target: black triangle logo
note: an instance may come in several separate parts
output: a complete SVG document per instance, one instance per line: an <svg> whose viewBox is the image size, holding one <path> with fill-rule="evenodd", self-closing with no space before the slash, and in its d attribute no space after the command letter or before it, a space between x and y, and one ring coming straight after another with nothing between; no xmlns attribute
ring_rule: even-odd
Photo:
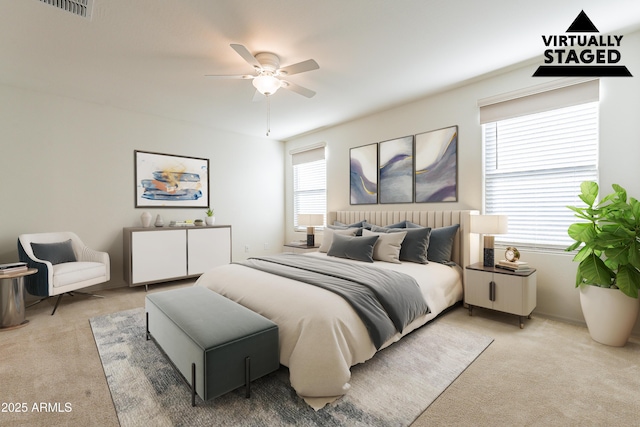
<svg viewBox="0 0 640 427"><path fill-rule="evenodd" d="M581 11L574 21L567 30L566 33L575 32L587 33L590 32L599 32L598 30L589 18L584 11Z"/></svg>

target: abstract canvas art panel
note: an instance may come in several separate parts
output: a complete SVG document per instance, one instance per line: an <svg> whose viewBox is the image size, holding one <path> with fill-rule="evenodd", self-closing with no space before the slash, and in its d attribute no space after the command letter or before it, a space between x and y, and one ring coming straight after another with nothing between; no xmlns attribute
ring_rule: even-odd
<svg viewBox="0 0 640 427"><path fill-rule="evenodd" d="M457 201L457 150L458 126L454 126L415 135L415 202L420 203Z"/></svg>
<svg viewBox="0 0 640 427"><path fill-rule="evenodd" d="M378 150L377 143L367 145L350 149L350 204L354 205L365 204L376 204L378 200Z"/></svg>
<svg viewBox="0 0 640 427"><path fill-rule="evenodd" d="M409 203L413 202L413 185L414 181L413 152L413 136L404 137L379 143L379 199L380 203Z"/></svg>
<svg viewBox="0 0 640 427"><path fill-rule="evenodd" d="M134 154L135 160L135 207L151 207L204 208L209 207L209 159L140 151L136 150Z"/></svg>

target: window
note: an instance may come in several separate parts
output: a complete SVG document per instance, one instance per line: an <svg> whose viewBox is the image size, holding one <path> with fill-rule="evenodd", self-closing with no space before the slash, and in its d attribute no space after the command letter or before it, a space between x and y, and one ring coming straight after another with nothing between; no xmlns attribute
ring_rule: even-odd
<svg viewBox="0 0 640 427"><path fill-rule="evenodd" d="M577 101L567 101L572 96L562 89L509 101L519 103L511 108L503 108L503 114L494 115L491 120L483 120L484 174L484 213L489 214L506 214L509 218L509 234L497 236L495 242L533 249L562 250L574 242L567 234L567 227L576 220L573 214L566 206L583 204L578 197L581 182L587 180L598 181L598 101L598 88L596 80L569 87L572 92L586 91L588 95L579 97ZM538 98L547 97L548 106L541 108ZM526 105L533 106L534 112L527 113ZM548 102L550 97L562 102Z"/></svg>
<svg viewBox="0 0 640 427"><path fill-rule="evenodd" d="M307 229L298 225L298 214L323 214L325 217L323 223L326 224L326 171L325 148L323 143L321 147L310 148L292 153L293 175L293 219L295 228L300 230Z"/></svg>

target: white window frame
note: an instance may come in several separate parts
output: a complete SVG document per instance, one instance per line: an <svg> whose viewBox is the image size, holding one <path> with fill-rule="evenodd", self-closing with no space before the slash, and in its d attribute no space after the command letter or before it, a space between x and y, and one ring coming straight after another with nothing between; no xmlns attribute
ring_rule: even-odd
<svg viewBox="0 0 640 427"><path fill-rule="evenodd" d="M483 131L483 210L485 214L506 214L509 218L509 234L494 236L498 245L514 245L522 249L549 251L562 251L573 242L566 233L568 226L575 221L572 211L566 206L583 204L578 197L581 182L585 180L598 181L598 107L599 89L597 80L592 80L514 98L498 103L487 103L485 107L481 106L481 120ZM576 123L574 128L566 127L566 123Z"/></svg>
<svg viewBox="0 0 640 427"><path fill-rule="evenodd" d="M306 147L290 152L292 159L292 183L293 205L293 223L295 231L306 231L306 226L298 224L298 214L322 214L324 218L322 227L316 227L316 229L322 229L326 224L326 203L327 199L326 182L326 164L325 143L315 145ZM309 182L301 182L300 179L305 179Z"/></svg>

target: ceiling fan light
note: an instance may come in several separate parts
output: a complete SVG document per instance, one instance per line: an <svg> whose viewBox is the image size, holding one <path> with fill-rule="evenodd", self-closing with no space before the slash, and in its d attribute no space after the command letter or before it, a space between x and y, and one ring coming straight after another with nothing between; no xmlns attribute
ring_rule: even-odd
<svg viewBox="0 0 640 427"><path fill-rule="evenodd" d="M281 81L274 76L266 75L262 75L254 78L252 82L254 86L261 94L266 95L271 95L275 93L281 86Z"/></svg>

